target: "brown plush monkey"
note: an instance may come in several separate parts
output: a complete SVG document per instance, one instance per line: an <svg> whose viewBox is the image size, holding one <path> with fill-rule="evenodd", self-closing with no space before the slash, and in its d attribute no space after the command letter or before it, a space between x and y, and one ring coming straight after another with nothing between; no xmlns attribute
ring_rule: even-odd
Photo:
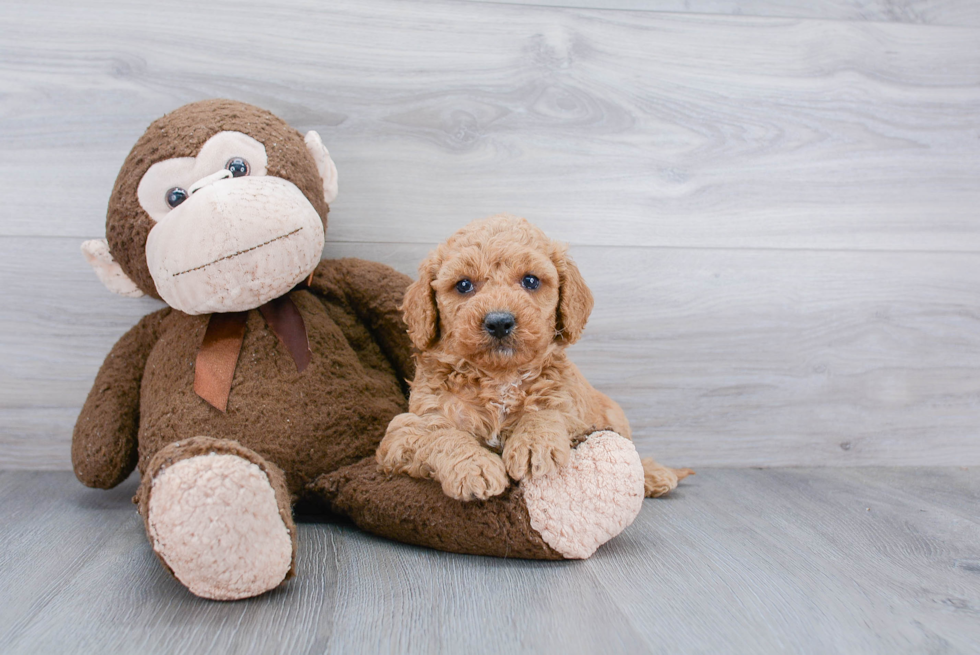
<svg viewBox="0 0 980 655"><path fill-rule="evenodd" d="M269 112L238 102L213 100L187 105L154 122L134 146L120 172L109 203L105 241L87 242L82 249L102 281L112 290L132 296L145 294L162 299L170 306L147 316L117 342L99 373L76 424L72 452L75 475L88 486L109 488L123 481L137 464L143 477L138 498L150 541L165 564L197 595L223 599L247 597L277 586L292 571L295 551L291 504L307 495L305 487L319 475L373 455L391 417L406 407L404 381L412 372L408 338L397 307L409 279L384 265L350 259L320 262L329 203L337 193L337 172L317 133L302 135ZM201 537L221 533L222 547ZM310 288L298 287L316 268Z"/></svg>
<svg viewBox="0 0 980 655"><path fill-rule="evenodd" d="M488 502L461 503L444 496L435 482L379 474L373 455L391 418L406 410L406 380L413 376L410 342L398 307L410 279L383 265L351 259L320 262L329 203L337 196L337 170L316 132L304 136L270 113L236 101L210 100L187 105L154 122L131 150L114 186L107 213L106 240L86 241L82 250L105 286L121 295L158 297L170 306L145 317L116 343L98 374L75 427L71 457L77 477L89 487L110 488L120 483L138 466L142 479L136 500L152 546L166 567L195 594L212 599L238 599L263 593L293 574L296 548L292 504L318 498L370 531L409 542L454 551L536 558L585 557L626 525L608 525L602 503L629 501L637 512L644 491L638 457L620 452L614 440L590 439L567 478L536 490L516 486ZM544 535L573 530L589 544L569 549ZM582 498L582 480L611 485L602 499ZM550 520L550 508L560 505L562 521ZM631 472L623 478L611 461Z"/></svg>

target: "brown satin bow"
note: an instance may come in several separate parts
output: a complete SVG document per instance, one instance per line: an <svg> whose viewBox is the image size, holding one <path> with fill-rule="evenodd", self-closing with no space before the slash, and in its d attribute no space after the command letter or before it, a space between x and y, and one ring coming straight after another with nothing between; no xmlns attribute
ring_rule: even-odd
<svg viewBox="0 0 980 655"><path fill-rule="evenodd" d="M220 411L226 411L231 385L245 334L248 312L241 312L212 314L196 359L194 389L199 396ZM289 352L300 373L307 367L311 359L311 352L304 320L297 307L287 295L268 302L258 308L269 326Z"/></svg>

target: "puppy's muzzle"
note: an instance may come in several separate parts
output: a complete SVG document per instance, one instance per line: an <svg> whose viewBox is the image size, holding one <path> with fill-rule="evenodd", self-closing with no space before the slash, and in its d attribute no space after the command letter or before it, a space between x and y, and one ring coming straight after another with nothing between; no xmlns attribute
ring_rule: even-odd
<svg viewBox="0 0 980 655"><path fill-rule="evenodd" d="M511 312L489 312L485 317L483 323L483 329L496 339L503 339L512 333L516 326L516 318Z"/></svg>

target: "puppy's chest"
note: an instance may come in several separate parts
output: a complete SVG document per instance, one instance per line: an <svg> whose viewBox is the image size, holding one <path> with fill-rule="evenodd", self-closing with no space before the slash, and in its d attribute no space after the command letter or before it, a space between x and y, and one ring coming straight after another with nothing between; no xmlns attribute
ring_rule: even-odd
<svg viewBox="0 0 980 655"><path fill-rule="evenodd" d="M486 395L493 398L488 398L488 407L495 411L502 423L509 417L513 417L527 410L535 411L537 407L524 386L524 378L519 378L513 381L492 387Z"/></svg>
<svg viewBox="0 0 980 655"><path fill-rule="evenodd" d="M529 387L526 377L505 381L483 380L477 387L471 386L458 397L464 398L465 413L469 415L469 430L484 441L489 448L501 448L504 441L520 419L526 412L542 410L542 397Z"/></svg>

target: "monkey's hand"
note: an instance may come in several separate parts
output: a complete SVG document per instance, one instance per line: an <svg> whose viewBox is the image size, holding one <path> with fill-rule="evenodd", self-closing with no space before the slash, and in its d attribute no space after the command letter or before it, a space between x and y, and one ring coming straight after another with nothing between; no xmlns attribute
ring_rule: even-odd
<svg viewBox="0 0 980 655"><path fill-rule="evenodd" d="M409 277L383 264L352 258L334 260L323 260L315 269L310 286L310 290L323 296L341 300L350 306L359 318L371 331L402 381L414 378L414 362L411 356L412 348L400 307L406 289L412 281Z"/></svg>
<svg viewBox="0 0 980 655"><path fill-rule="evenodd" d="M88 487L111 488L124 481L136 466L138 449L139 398L140 386L148 356L159 337L161 324L171 311L168 307L146 316L118 340L106 358L98 373L75 425L72 444L72 461L76 477Z"/></svg>

